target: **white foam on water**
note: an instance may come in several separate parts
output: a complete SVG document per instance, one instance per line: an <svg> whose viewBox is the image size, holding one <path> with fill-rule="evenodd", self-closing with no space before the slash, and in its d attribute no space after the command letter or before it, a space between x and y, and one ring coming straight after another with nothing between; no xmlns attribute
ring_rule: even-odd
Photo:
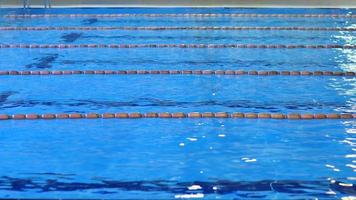
<svg viewBox="0 0 356 200"><path fill-rule="evenodd" d="M192 198L204 198L204 194L200 193L196 193L198 194L181 194L175 195L175 198L189 199Z"/></svg>
<svg viewBox="0 0 356 200"><path fill-rule="evenodd" d="M203 188L199 185L193 185L187 188L190 190L198 190Z"/></svg>

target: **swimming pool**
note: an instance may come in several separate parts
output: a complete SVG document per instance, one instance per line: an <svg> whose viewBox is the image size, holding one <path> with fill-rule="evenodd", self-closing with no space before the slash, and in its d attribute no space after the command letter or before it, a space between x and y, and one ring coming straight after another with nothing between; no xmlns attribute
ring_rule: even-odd
<svg viewBox="0 0 356 200"><path fill-rule="evenodd" d="M43 198L140 199L202 198L213 199L329 199L352 198L356 197L355 122L355 44L356 18L351 9L202 9L180 8L133 9L63 9L43 10L1 9L0 30L0 169L0 198Z"/></svg>

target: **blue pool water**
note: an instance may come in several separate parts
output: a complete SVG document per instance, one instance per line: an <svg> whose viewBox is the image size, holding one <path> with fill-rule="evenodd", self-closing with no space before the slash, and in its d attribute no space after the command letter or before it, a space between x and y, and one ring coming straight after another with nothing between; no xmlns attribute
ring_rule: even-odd
<svg viewBox="0 0 356 200"><path fill-rule="evenodd" d="M67 198L102 199L172 199L176 198L219 199L337 199L356 198L356 138L355 119L319 120L226 119L156 119L36 120L0 120L0 198L46 198L63 199ZM49 113L188 112L325 113L356 113L356 76L280 76L154 75L81 75L59 76L0 76L0 113L11 114ZM354 49L239 49L235 48L213 49L146 48L122 49L0 49L0 70L205 70L259 70L356 71L356 53ZM314 45L325 44L356 45L355 31L345 31L181 30L113 30L90 31L68 30L30 31L2 31L0 33L0 44L237 44L279 44ZM351 14L355 11L351 9L166 9L60 9L44 10L0 9L0 27L78 27L195 26L304 27L355 28L356 18L303 18L193 17L144 17L100 18L81 17L73 18L60 17L40 18L5 18L6 14L153 13L202 13L315 14Z"/></svg>

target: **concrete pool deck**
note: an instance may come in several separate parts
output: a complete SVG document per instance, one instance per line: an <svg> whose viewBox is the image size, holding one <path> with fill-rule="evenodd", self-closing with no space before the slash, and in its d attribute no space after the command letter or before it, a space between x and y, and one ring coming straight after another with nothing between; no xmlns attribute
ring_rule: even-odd
<svg viewBox="0 0 356 200"><path fill-rule="evenodd" d="M356 8L356 0L252 0L184 0L51 0L52 8L73 7L249 7L253 8L264 7L270 7L297 8ZM23 6L22 0L0 0L0 8L14 8ZM44 0L31 0L31 7L43 7Z"/></svg>

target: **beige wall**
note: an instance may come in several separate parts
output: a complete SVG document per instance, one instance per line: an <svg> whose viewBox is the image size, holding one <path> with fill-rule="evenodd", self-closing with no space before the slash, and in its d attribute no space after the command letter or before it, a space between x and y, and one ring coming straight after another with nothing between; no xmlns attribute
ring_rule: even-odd
<svg viewBox="0 0 356 200"><path fill-rule="evenodd" d="M72 6L87 7L100 6L104 7L119 6L123 7L130 6L200 6L215 6L224 7L222 6L231 7L303 7L338 8L356 8L356 0L51 0L53 7ZM22 0L0 0L0 7L11 7L22 6ZM36 5L38 6L42 5L43 0L30 0L32 5Z"/></svg>

